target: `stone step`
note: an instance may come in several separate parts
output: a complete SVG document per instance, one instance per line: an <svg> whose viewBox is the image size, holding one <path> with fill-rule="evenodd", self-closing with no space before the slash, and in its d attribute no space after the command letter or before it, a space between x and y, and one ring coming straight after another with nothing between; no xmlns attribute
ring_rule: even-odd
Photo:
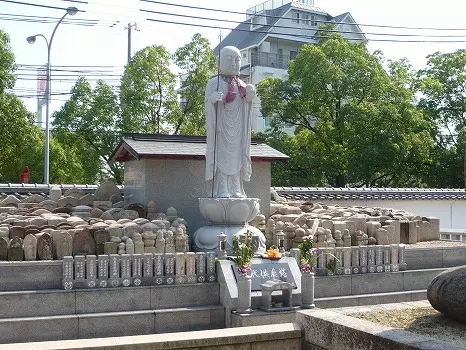
<svg viewBox="0 0 466 350"><path fill-rule="evenodd" d="M415 301L427 299L427 292L426 288L421 290L415 290L395 292L366 294L355 295L334 297L315 298L315 304L317 308L332 308L343 307L358 306L382 304Z"/></svg>
<svg viewBox="0 0 466 350"><path fill-rule="evenodd" d="M225 308L219 305L207 305L205 306L151 310L81 314L37 317L19 317L0 320L0 343L11 343L77 339L126 336L161 333L192 331L225 328Z"/></svg>
<svg viewBox="0 0 466 350"><path fill-rule="evenodd" d="M33 317L68 315L146 310L155 310L186 307L192 307L220 304L219 289L218 283L198 283L198 284L150 286L142 287L128 287L97 289L84 289L67 291L63 290L40 290L0 292L0 318Z"/></svg>
<svg viewBox="0 0 466 350"><path fill-rule="evenodd" d="M435 269L431 269L409 270L400 272L388 273L378 273L362 274L315 277L315 298L325 298L353 296L378 293L390 293L412 291L427 289L428 285L437 275L445 270L445 268L439 268Z"/></svg>

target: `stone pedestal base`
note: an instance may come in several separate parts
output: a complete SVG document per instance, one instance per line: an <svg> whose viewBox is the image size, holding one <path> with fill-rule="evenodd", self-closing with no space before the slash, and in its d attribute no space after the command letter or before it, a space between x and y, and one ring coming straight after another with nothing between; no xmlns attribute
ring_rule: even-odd
<svg viewBox="0 0 466 350"><path fill-rule="evenodd" d="M256 253L261 254L265 254L266 250L264 234L258 229L249 225L237 225L217 224L213 224L208 226L204 226L200 228L193 234L192 245L192 249L197 252L218 251L218 235L222 232L227 235L226 244L227 255L232 255L232 239L235 234L245 233L248 231L252 233L255 238L256 242L260 242Z"/></svg>

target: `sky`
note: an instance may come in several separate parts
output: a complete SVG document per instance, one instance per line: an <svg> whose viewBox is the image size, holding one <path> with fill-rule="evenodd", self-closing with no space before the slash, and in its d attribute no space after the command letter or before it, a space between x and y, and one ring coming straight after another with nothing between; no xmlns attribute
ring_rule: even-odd
<svg viewBox="0 0 466 350"><path fill-rule="evenodd" d="M125 27L136 22L138 31L132 30L131 41L132 54L150 44L164 45L170 53L188 43L195 32L199 32L210 40L214 47L217 43L220 30L216 28L205 28L165 22L169 21L227 28L222 30L222 36L226 35L237 24L225 21L244 21L246 15L205 10L212 9L245 13L248 8L261 4L260 0L215 1L211 0L196 1L190 0L164 0L152 2L133 0L91 0L87 1L65 0L15 0L24 4L13 3L9 0L0 0L0 28L9 34L16 63L20 65L19 76L14 92L21 97L27 108L34 113L37 109L37 102L35 96L37 87L36 74L30 67L27 71L24 65L45 65L47 61L47 47L44 38L38 38L34 44L28 44L25 38L31 35L42 34L49 39L57 20L52 19L53 23L41 23L5 20L19 15L60 18L66 10L26 5L25 3L64 8L72 6L85 11L65 18L81 24L92 21L98 24L90 26L62 23L57 30L51 46L51 60L52 68L60 66L75 66L76 72L56 72L52 79L52 92L51 113L59 109L69 96L69 91L76 80L68 74L78 75L84 69L92 82L103 74L110 84L117 86L127 59L128 32ZM466 0L393 0L389 1L373 0L315 0L315 4L333 16L349 11L364 33L392 34L387 36L367 34L370 51L382 50L386 58L394 60L406 57L417 70L425 66L427 55L437 51L452 52L460 48L466 49ZM414 28L463 29L459 30L421 30L372 27L368 25L399 26ZM411 42L377 41L388 40L463 41L454 43L427 42L417 43ZM423 34L431 37L413 37L394 36L394 34ZM207 17L215 20L186 18L179 15ZM174 5L204 7L204 11ZM442 35L451 37L432 37Z"/></svg>

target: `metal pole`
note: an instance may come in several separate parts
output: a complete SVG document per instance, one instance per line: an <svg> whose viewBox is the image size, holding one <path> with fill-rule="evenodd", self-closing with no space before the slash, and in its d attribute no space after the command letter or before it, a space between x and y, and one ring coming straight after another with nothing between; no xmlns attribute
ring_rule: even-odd
<svg viewBox="0 0 466 350"><path fill-rule="evenodd" d="M129 62L131 58L131 32L132 26L129 22L128 25L128 49L127 58L127 62Z"/></svg>
<svg viewBox="0 0 466 350"><path fill-rule="evenodd" d="M46 123L45 137L44 173L44 184L49 185L50 181L49 180L50 167L49 152L49 116L51 96L51 63L50 59L51 55L51 48L54 36L57 29L59 25L68 14L67 11L61 18L56 25L53 31L49 42L47 42L48 53L47 66L47 88L46 111L46 119L45 123ZM48 40L44 37L46 41Z"/></svg>

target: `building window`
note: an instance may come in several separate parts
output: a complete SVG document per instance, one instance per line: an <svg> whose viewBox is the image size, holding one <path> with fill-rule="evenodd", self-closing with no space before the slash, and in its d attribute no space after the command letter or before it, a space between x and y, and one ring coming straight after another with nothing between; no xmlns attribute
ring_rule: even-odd
<svg viewBox="0 0 466 350"><path fill-rule="evenodd" d="M242 56L244 58L248 57L247 56L247 54L245 51Z"/></svg>
<svg viewBox="0 0 466 350"><path fill-rule="evenodd" d="M310 16L311 22L311 26L315 26L313 27L317 26L317 24L316 17L313 15Z"/></svg>
<svg viewBox="0 0 466 350"><path fill-rule="evenodd" d="M292 23L296 23L299 24L300 17L300 13L298 12L293 12L292 15Z"/></svg>
<svg viewBox="0 0 466 350"><path fill-rule="evenodd" d="M294 50L290 51L290 59L292 60L296 59L298 52L296 51L292 51Z"/></svg>
<svg viewBox="0 0 466 350"><path fill-rule="evenodd" d="M271 125L272 117L263 117L264 121L264 129L270 129Z"/></svg>
<svg viewBox="0 0 466 350"><path fill-rule="evenodd" d="M303 14L303 18L302 23L305 25L309 26L310 22L309 21L309 16L310 18L309 14Z"/></svg>

